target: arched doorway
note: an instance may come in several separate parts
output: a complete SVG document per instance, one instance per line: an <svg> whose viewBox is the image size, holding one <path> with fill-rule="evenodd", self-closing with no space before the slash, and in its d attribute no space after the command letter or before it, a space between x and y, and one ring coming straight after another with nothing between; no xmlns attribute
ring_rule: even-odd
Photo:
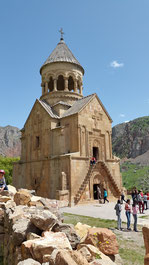
<svg viewBox="0 0 149 265"><path fill-rule="evenodd" d="M64 89L64 79L62 75L60 75L58 76L57 85L57 90L58 90L61 91L59 90L63 91Z"/></svg>
<svg viewBox="0 0 149 265"><path fill-rule="evenodd" d="M93 147L93 157L97 158L96 159L96 161L99 160L99 148L94 146Z"/></svg>
<svg viewBox="0 0 149 265"><path fill-rule="evenodd" d="M98 184L93 184L93 194L94 200L95 200L99 199L97 197L97 188Z"/></svg>
<svg viewBox="0 0 149 265"><path fill-rule="evenodd" d="M95 200L99 199L97 197L97 186L99 186L101 193L101 198L103 198L104 184L104 180L102 176L100 175L95 175L94 179L93 180L93 199Z"/></svg>

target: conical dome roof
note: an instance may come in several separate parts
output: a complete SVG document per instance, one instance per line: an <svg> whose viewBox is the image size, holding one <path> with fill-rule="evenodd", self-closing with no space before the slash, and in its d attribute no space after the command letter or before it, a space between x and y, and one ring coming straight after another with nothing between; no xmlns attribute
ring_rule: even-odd
<svg viewBox="0 0 149 265"><path fill-rule="evenodd" d="M78 61L72 53L68 47L65 43L63 39L61 39L59 43L58 43L56 47L50 55L42 66L40 70L41 73L42 68L46 65L51 63L60 62L66 62L75 64L79 66L83 70L83 74L84 74L84 70L80 63Z"/></svg>

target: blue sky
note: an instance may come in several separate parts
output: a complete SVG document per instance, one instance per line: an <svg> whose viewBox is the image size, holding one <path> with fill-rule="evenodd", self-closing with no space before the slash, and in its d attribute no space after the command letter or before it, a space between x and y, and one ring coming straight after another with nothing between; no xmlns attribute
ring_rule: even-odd
<svg viewBox="0 0 149 265"><path fill-rule="evenodd" d="M149 0L143 0L57 0L6 0L0 2L0 91L1 99L0 126L10 125L22 128L36 99L41 96L41 78L39 73L39 69L55 47L59 41L60 37L58 30L62 27L65 33L64 38L66 43L85 70L84 81L84 96L94 93L97 93L113 120L113 125L134 119L138 117L149 115L149 6Z"/></svg>

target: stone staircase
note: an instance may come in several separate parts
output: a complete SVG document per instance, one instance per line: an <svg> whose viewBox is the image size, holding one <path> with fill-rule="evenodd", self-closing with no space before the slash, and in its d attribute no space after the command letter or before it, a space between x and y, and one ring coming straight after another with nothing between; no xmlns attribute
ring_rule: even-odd
<svg viewBox="0 0 149 265"><path fill-rule="evenodd" d="M85 190L86 187L92 174L95 169L99 169L97 168L101 165L104 170L105 170L108 175L109 180L111 181L115 189L116 193L117 196L115 197L119 197L121 195L121 191L113 177L111 172L109 168L104 161L97 161L95 165L89 166L89 168L88 172L81 185L79 189L74 198L74 202L76 205L79 201L81 197L81 196Z"/></svg>
<svg viewBox="0 0 149 265"><path fill-rule="evenodd" d="M75 197L74 198L74 203L77 204L79 202L80 198L84 191L87 185L91 175L97 164L98 163L91 165L90 164L88 172L79 189L78 192L77 192Z"/></svg>
<svg viewBox="0 0 149 265"><path fill-rule="evenodd" d="M100 164L101 162L101 164L108 174L108 176L110 180L114 186L115 190L116 190L117 196L118 198L121 194L121 190L118 186L114 178L113 177L111 172L109 168L104 161L99 161Z"/></svg>

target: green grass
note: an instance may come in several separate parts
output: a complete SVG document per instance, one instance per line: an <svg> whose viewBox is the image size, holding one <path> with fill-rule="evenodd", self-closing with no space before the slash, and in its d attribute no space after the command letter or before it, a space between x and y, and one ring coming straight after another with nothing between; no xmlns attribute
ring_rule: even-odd
<svg viewBox="0 0 149 265"><path fill-rule="evenodd" d="M64 213L64 222L67 223L75 225L79 222L84 223L91 226L107 228L113 228L117 227L117 221L113 220L108 220L96 218L85 216L78 215L74 215L69 213Z"/></svg>
<svg viewBox="0 0 149 265"><path fill-rule="evenodd" d="M139 265L143 265L144 263L144 253L142 254L141 255L139 249L136 245L137 249L137 250L132 249L128 248L119 248L119 253L121 257L124 261L124 265L128 265L131 264L136 265L134 264Z"/></svg>
<svg viewBox="0 0 149 265"><path fill-rule="evenodd" d="M121 165L122 176L123 180L123 185L127 190L131 190L135 187L144 191L148 191L149 189L149 166L144 166L133 164L129 163L131 162L126 162Z"/></svg>
<svg viewBox="0 0 149 265"><path fill-rule="evenodd" d="M149 216L140 216L139 218L145 219L149 219Z"/></svg>

